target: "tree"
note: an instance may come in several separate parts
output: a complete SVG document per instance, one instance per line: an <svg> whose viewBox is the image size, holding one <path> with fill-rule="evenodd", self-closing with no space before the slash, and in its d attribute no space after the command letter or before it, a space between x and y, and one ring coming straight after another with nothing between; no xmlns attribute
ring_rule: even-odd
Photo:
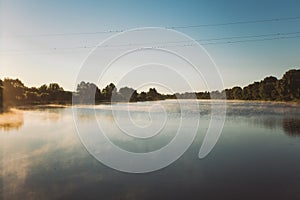
<svg viewBox="0 0 300 200"><path fill-rule="evenodd" d="M240 87L233 87L232 90L232 94L234 99L238 99L238 100L242 99L242 88Z"/></svg>
<svg viewBox="0 0 300 200"><path fill-rule="evenodd" d="M228 100L235 99L233 97L232 90L230 89L225 89L226 99L230 99Z"/></svg>
<svg viewBox="0 0 300 200"><path fill-rule="evenodd" d="M146 100L148 101L159 100L163 99L161 94L159 94L155 88L150 88L146 95Z"/></svg>
<svg viewBox="0 0 300 200"><path fill-rule="evenodd" d="M292 69L294 70L290 70L283 75L282 79L277 82L276 88L281 100L285 100L287 101L291 100L300 99L300 70L298 70Z"/></svg>
<svg viewBox="0 0 300 200"><path fill-rule="evenodd" d="M62 87L58 86L60 85L56 83L50 83L48 88L47 88L49 92L55 92L64 91Z"/></svg>
<svg viewBox="0 0 300 200"><path fill-rule="evenodd" d="M48 89L47 85L45 84L44 84L38 88L39 93L46 93Z"/></svg>
<svg viewBox="0 0 300 200"><path fill-rule="evenodd" d="M242 99L245 100L251 100L252 99L252 95L251 88L248 86L247 86L243 88L242 93Z"/></svg>
<svg viewBox="0 0 300 200"><path fill-rule="evenodd" d="M221 92L217 90L216 91L212 91L210 94L210 98L213 99L224 99L225 98L224 91Z"/></svg>
<svg viewBox="0 0 300 200"><path fill-rule="evenodd" d="M50 94L49 95L48 99L50 102L54 102L65 101L66 96L67 92L65 92L63 88L58 85L60 84L54 83L50 83L48 87L47 88L46 93Z"/></svg>
<svg viewBox="0 0 300 200"><path fill-rule="evenodd" d="M0 112L2 112L4 107L3 104L3 83L1 79L0 82Z"/></svg>
<svg viewBox="0 0 300 200"><path fill-rule="evenodd" d="M260 82L259 87L259 94L261 98L261 99L266 100L276 100L278 97L278 93L276 89L276 86L278 79L272 76L269 77L267 77L262 81Z"/></svg>
<svg viewBox="0 0 300 200"><path fill-rule="evenodd" d="M95 101L99 101L103 99L103 97L100 90L95 84L87 82L87 83L83 81L77 85L76 94L75 99L76 97L76 101L78 101L81 103L95 103Z"/></svg>
<svg viewBox="0 0 300 200"><path fill-rule="evenodd" d="M105 100L108 101L112 101L112 96L114 92L114 96L116 97L117 89L113 83L111 83L105 87L102 91L102 93L104 97Z"/></svg>
<svg viewBox="0 0 300 200"><path fill-rule="evenodd" d="M197 100L198 99L210 99L210 93L206 91L204 92L200 92L196 93Z"/></svg>
<svg viewBox="0 0 300 200"><path fill-rule="evenodd" d="M249 85L248 84L249 89L251 92L251 99L249 100L260 100L259 89L259 82L255 82L253 83Z"/></svg>
<svg viewBox="0 0 300 200"><path fill-rule="evenodd" d="M137 97L138 95L137 91L132 88L124 87L122 88L120 88L119 92L123 100L124 100L128 102L133 102L137 101Z"/></svg>
<svg viewBox="0 0 300 200"><path fill-rule="evenodd" d="M140 101L146 101L147 99L146 100L147 96L146 92L141 92L141 93L137 95L137 100Z"/></svg>
<svg viewBox="0 0 300 200"><path fill-rule="evenodd" d="M18 79L13 79L5 78L3 82L3 102L9 105L17 105L19 104L25 99L24 92L26 88L22 82Z"/></svg>
<svg viewBox="0 0 300 200"><path fill-rule="evenodd" d="M27 91L26 90L25 97L26 95L26 101L28 102L32 102L30 103L35 102L40 102L40 96L37 92Z"/></svg>

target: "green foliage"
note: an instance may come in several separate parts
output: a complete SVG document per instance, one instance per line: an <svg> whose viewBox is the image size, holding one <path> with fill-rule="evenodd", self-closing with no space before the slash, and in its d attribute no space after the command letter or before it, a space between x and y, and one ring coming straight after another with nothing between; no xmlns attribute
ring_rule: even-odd
<svg viewBox="0 0 300 200"><path fill-rule="evenodd" d="M255 100L267 100L271 101L278 100L283 101L300 100L300 70L290 70L285 73L282 79L278 80L276 77L270 76L259 82L255 82L247 86L242 89L239 87L235 87L231 89L226 89L225 92L228 99L232 99Z"/></svg>
<svg viewBox="0 0 300 200"><path fill-rule="evenodd" d="M147 101L160 100L161 98L161 94L158 93L155 88L150 88L148 92L147 91L146 99Z"/></svg>
<svg viewBox="0 0 300 200"><path fill-rule="evenodd" d="M75 102L80 103L93 103L96 101L102 101L104 98L100 90L95 84L87 82L87 83L83 81L81 83L77 85L76 93L73 95Z"/></svg>
<svg viewBox="0 0 300 200"><path fill-rule="evenodd" d="M123 100L127 102L136 102L137 100L138 95L137 91L131 88L127 87L122 87L124 88L120 88L119 93L122 99Z"/></svg>
<svg viewBox="0 0 300 200"><path fill-rule="evenodd" d="M147 93L145 92L141 92L141 93L137 95L137 101L146 101Z"/></svg>
<svg viewBox="0 0 300 200"><path fill-rule="evenodd" d="M47 85L45 84L41 86L38 88L38 91L42 93L46 93L48 89Z"/></svg>
<svg viewBox="0 0 300 200"><path fill-rule="evenodd" d="M289 70L289 71L285 73L281 80L278 81L276 85L276 88L279 94L280 99L287 101L296 99L300 99L300 70Z"/></svg>
<svg viewBox="0 0 300 200"><path fill-rule="evenodd" d="M71 103L72 93L65 90L56 83L52 83L48 86L44 85L38 88L33 87L31 88L26 87L19 79L11 79L7 78L1 83L3 88L1 93L3 98L2 97L3 106L7 107L11 106L29 104L35 104L58 103Z"/></svg>
<svg viewBox="0 0 300 200"><path fill-rule="evenodd" d="M249 100L260 100L259 89L260 82L259 84L259 82L255 82L253 83L249 85L248 84L251 94L251 96Z"/></svg>
<svg viewBox="0 0 300 200"><path fill-rule="evenodd" d="M206 91L204 92L200 92L196 93L196 97L199 99L210 99L210 93Z"/></svg>
<svg viewBox="0 0 300 200"><path fill-rule="evenodd" d="M274 100L278 99L278 91L276 90L277 78L271 76L264 79L264 80L260 82L259 87L259 94L261 99L264 100Z"/></svg>
<svg viewBox="0 0 300 200"><path fill-rule="evenodd" d="M5 107L28 104L39 104L60 103L58 104L72 103L72 96L75 103L92 103L118 101L134 102L139 101L151 101L169 99L192 99L196 98L201 99L223 99L225 95L229 99L258 100L268 100L272 101L276 100L285 101L300 101L300 70L293 69L286 72L280 80L274 77L270 76L259 82L255 82L243 88L237 86L230 89L226 89L221 92L217 91L207 92L189 92L164 95L157 92L156 88L150 88L148 92L144 92L138 93L135 89L127 87L122 87L118 93L116 86L112 83L111 83L101 90L93 83L85 82L83 81L79 83L75 92L66 91L56 83L52 83L48 86L44 84L38 88L34 87L28 88L18 79L12 79L6 78L2 81L0 79L0 111L2 111Z"/></svg>
<svg viewBox="0 0 300 200"><path fill-rule="evenodd" d="M229 99L242 99L243 93L243 89L240 87L234 87L231 89L227 89L225 90L226 98Z"/></svg>
<svg viewBox="0 0 300 200"><path fill-rule="evenodd" d="M102 91L102 93L104 97L104 99L108 101L112 101L112 95L113 97L113 94L116 99L116 95L117 89L113 83L111 83L105 87Z"/></svg>
<svg viewBox="0 0 300 200"><path fill-rule="evenodd" d="M5 105L6 106L17 105L21 103L25 98L24 94L25 88L24 84L18 79L13 79L5 78L3 82L3 101Z"/></svg>
<svg viewBox="0 0 300 200"><path fill-rule="evenodd" d="M4 105L3 104L3 82L4 81L0 80L0 112L3 112Z"/></svg>

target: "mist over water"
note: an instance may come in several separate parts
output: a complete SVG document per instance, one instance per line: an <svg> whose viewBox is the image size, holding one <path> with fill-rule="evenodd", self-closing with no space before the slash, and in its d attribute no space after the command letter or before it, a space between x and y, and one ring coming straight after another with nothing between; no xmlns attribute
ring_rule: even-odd
<svg viewBox="0 0 300 200"><path fill-rule="evenodd" d="M175 136L182 117L189 119L183 122L186 132L193 128L192 124L199 120L197 135L192 145L182 157L169 166L161 170L146 174L127 174L109 168L99 162L88 153L80 141L74 124L72 108L47 108L16 110L0 115L0 166L1 170L0 179L0 192L2 199L55 199L74 198L125 199L217 199L225 198L236 199L300 199L300 109L299 105L269 102L259 102L227 101L227 117L221 137L211 153L203 159L198 159L198 153L207 129L211 115L211 100L181 100L180 106L176 100L130 103L120 103L109 105L85 106L78 106L77 116L80 124L86 128L86 134L92 132L90 125L95 119L114 144L126 150L139 153L152 151L161 148L170 142ZM132 123L137 127L144 131L134 131ZM140 138L132 138L131 133ZM200 109L200 115L196 108L198 105Z"/></svg>

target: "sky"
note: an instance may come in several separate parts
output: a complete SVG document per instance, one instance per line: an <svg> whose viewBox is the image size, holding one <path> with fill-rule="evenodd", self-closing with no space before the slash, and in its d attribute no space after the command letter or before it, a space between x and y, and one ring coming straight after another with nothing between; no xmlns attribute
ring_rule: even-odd
<svg viewBox="0 0 300 200"><path fill-rule="evenodd" d="M73 90L83 64L91 53L92 48L117 33L108 31L147 27L185 27L175 29L193 39L199 40L215 38L215 44L203 44L203 47L217 66L226 89L238 85L242 87L271 75L281 78L285 71L294 68L299 68L300 64L300 1L281 0L277 1L257 0L241 1L237 0L201 1L154 1L113 1L55 0L51 1L41 0L0 0L0 78L8 77L21 79L27 86L39 86L45 83L57 82L67 90ZM150 66L154 71L144 69L130 75L130 86L136 88L140 87L145 77L154 76L154 74L165 74L161 79L168 78L168 73L156 66ZM104 79L99 81L99 88L111 81L117 81L114 73L124 70L123 66L131 64L126 58L123 63L119 62ZM185 78L190 80L192 84L197 84L197 80L193 79L192 75L184 74ZM176 87L176 83L172 89L176 92L182 92L186 88ZM195 90L207 90L199 81L199 86L194 86ZM138 37L147 42L149 35L145 34ZM262 41L240 42L240 40L264 39ZM162 39L158 34L157 39L161 41L169 41L165 35ZM204 24L216 24L211 26L186 27ZM235 22L259 21L252 23L235 23ZM223 39L232 37L243 37L240 39ZM270 19L287 19L285 20L268 20ZM239 41L234 43L228 43L228 41ZM162 54L155 57L164 58ZM189 48L178 45L178 48ZM286 36L290 38L277 39ZM171 77L169 82L175 82ZM111 56L115 52L111 50ZM206 41L199 43L210 43ZM146 54L138 58L143 58Z"/></svg>

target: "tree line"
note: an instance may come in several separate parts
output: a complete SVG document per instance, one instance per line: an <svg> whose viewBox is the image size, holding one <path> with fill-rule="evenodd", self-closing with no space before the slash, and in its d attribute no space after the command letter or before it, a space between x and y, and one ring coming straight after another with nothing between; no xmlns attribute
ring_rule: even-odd
<svg viewBox="0 0 300 200"><path fill-rule="evenodd" d="M52 83L48 85L45 84L39 87L26 87L19 79L15 79L5 78L4 81L0 80L0 104L2 108L13 106L23 105L30 104L48 104L53 103L62 104L66 103L71 102L72 96L72 92L66 91L56 83Z"/></svg>
<svg viewBox="0 0 300 200"><path fill-rule="evenodd" d="M221 99L225 98L231 100L254 100L277 101L300 101L300 70L293 69L286 72L280 80L275 77L271 76L265 78L259 82L254 82L242 88L238 86L221 91L201 92L192 93L187 92L182 94L176 94L176 98L188 99L195 98L195 95L199 99Z"/></svg>
<svg viewBox="0 0 300 200"><path fill-rule="evenodd" d="M123 87L118 90L116 86L112 83L111 83L101 90L93 83L86 82L82 81L77 85L77 89L76 90L73 94L73 102L76 103L90 103L113 102L119 102L123 101L127 102L148 101L163 100L168 98L168 95L161 94L157 92L158 91L154 88L150 88L148 92L142 92L138 93L135 89L128 87Z"/></svg>
<svg viewBox="0 0 300 200"><path fill-rule="evenodd" d="M99 103L103 102L120 101L132 102L143 101L151 101L169 99L192 99L196 97L198 99L224 98L225 94L227 99L248 100L288 101L299 101L300 97L300 70L293 69L286 72L281 79L271 76L265 78L261 81L250 84L242 88L238 86L220 91L191 92L171 94L160 94L155 88L151 88L146 92L142 92L138 93L134 88L124 87L118 90L112 82L101 90L98 86L92 83L82 81L77 85L77 89L73 92L64 90L58 83L52 83L48 85L45 84L39 87L27 87L18 79L5 78L4 81L0 80L0 111L7 107L30 104L72 104L72 98L75 103L87 103L92 102Z"/></svg>
<svg viewBox="0 0 300 200"><path fill-rule="evenodd" d="M88 103L92 102L99 103L103 102L120 101L134 102L141 101L148 101L163 100L169 97L168 95L164 95L157 92L156 88L150 88L148 92L143 92L139 93L132 88L126 87L120 88L118 91L116 87L113 83L111 83L101 90L93 83L85 82L83 81L77 85L76 92L66 91L57 83L51 83L48 85L45 84L39 87L26 87L19 79L15 79L5 78L4 81L0 80L0 111L6 108L14 106L27 105L54 104L71 104L72 100L76 103Z"/></svg>
<svg viewBox="0 0 300 200"><path fill-rule="evenodd" d="M230 89L226 89L225 91L227 99L253 100L281 101L291 101L296 100L296 101L300 99L300 70L293 69L286 72L281 79L278 80L276 77L270 76L265 78L259 82L255 82L243 88L237 86Z"/></svg>

